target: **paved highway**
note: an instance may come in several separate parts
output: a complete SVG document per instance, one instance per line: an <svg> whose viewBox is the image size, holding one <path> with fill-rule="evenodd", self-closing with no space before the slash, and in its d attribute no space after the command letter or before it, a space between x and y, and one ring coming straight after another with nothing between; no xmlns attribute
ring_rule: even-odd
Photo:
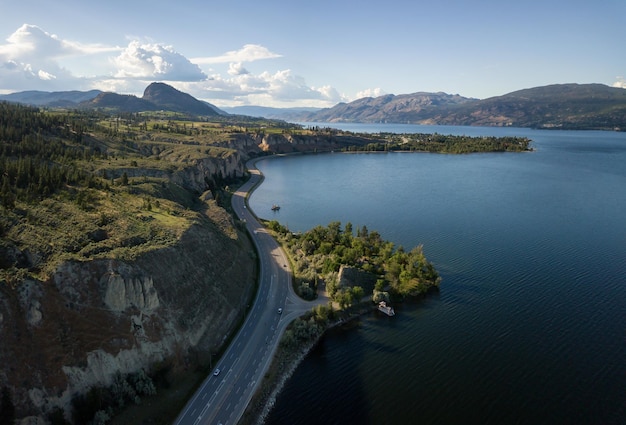
<svg viewBox="0 0 626 425"><path fill-rule="evenodd" d="M212 374L207 377L180 414L175 423L181 425L210 424L235 425L243 413L269 365L280 338L288 323L316 304L303 301L293 293L289 264L284 252L278 244L246 207L246 196L263 178L252 162L247 165L252 177L233 196L232 205L238 217L246 222L246 227L252 238L260 258L259 287L256 300L250 310L242 327L216 366Z"/></svg>

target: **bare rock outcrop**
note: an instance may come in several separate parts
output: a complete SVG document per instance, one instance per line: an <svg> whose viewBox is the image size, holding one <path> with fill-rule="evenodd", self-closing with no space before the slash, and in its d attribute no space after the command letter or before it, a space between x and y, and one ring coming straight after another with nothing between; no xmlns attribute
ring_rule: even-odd
<svg viewBox="0 0 626 425"><path fill-rule="evenodd" d="M101 284L105 289L104 302L109 309L113 311L123 311L134 306L142 311L152 311L159 307L159 301L157 292L154 286L152 277L148 276L141 276L124 278L121 274L111 272L101 278Z"/></svg>

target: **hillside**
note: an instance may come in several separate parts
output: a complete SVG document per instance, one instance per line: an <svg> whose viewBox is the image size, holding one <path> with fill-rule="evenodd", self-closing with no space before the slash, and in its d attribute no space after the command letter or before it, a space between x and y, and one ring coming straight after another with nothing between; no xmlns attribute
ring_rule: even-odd
<svg viewBox="0 0 626 425"><path fill-rule="evenodd" d="M385 95L374 98L368 97L359 99L349 103L340 103L333 107L302 116L302 121L333 122L377 122L416 123L429 117L436 110L475 101L458 95L451 95L444 93L431 93L420 92L406 95Z"/></svg>
<svg viewBox="0 0 626 425"><path fill-rule="evenodd" d="M626 90L599 84L563 84L539 87L517 91L501 96L480 100L442 93L418 93L397 96L387 95L374 98L363 98L346 104L341 103L333 107L297 117L299 121L318 122L378 122L451 125L506 126L542 128L626 130Z"/></svg>
<svg viewBox="0 0 626 425"><path fill-rule="evenodd" d="M466 125L507 126L542 128L626 130L626 90L599 84L560 84L521 90L501 96L486 99L454 109L445 110L432 116L432 121L441 124Z"/></svg>

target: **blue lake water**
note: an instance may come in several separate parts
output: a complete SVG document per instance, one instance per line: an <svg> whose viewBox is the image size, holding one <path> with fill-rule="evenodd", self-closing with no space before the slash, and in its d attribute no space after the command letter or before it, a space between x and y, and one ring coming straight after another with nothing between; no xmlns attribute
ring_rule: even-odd
<svg viewBox="0 0 626 425"><path fill-rule="evenodd" d="M302 364L287 383L266 423L271 424L556 424L626 424L626 133L587 131L544 131L531 129L357 124L331 125L353 131L384 131L479 135L517 135L531 138L536 152L458 155L407 153L349 154L338 153L265 158L257 163L266 179L250 198L251 208L261 217L280 221L295 232L336 221L379 231L383 237L408 249L420 243L443 277L440 290L422 300L395 306L397 315L391 319L372 312L347 329L332 330ZM281 204L280 212L271 212L271 204Z"/></svg>

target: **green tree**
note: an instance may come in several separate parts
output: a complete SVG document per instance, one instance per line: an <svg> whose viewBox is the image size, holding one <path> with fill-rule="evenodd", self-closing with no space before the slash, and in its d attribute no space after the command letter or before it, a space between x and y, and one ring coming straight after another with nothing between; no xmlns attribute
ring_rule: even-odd
<svg viewBox="0 0 626 425"><path fill-rule="evenodd" d="M9 184L8 177L4 176L3 179L2 187L0 191L2 200L2 205L7 209L13 209L15 206L15 197L12 192Z"/></svg>
<svg viewBox="0 0 626 425"><path fill-rule="evenodd" d="M351 288L351 296L354 303L359 303L363 297L364 295L364 291L362 287L360 286L355 286Z"/></svg>

